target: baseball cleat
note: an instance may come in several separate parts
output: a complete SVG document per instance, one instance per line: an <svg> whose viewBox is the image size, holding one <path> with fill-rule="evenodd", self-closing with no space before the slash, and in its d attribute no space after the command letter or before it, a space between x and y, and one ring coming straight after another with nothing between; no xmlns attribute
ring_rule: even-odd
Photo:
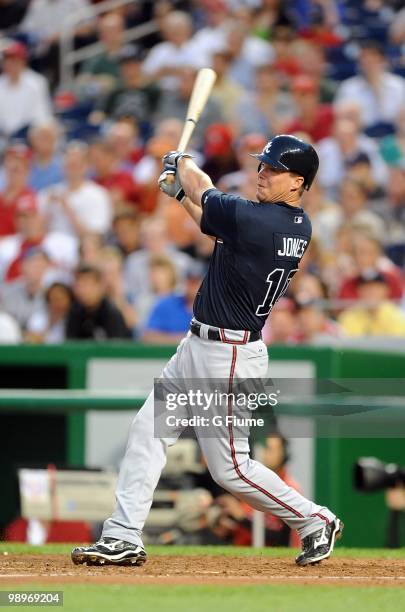
<svg viewBox="0 0 405 612"><path fill-rule="evenodd" d="M136 566L140 566L144 564L147 558L145 550L140 546L114 538L101 538L97 543L87 547L78 547L74 549L71 554L71 558L74 564L87 564L87 566L115 565Z"/></svg>
<svg viewBox="0 0 405 612"><path fill-rule="evenodd" d="M302 552L296 557L296 562L299 566L314 565L329 557L333 551L335 540L341 538L344 526L341 520L337 518L335 520L327 524L322 528L315 532L303 538L302 545Z"/></svg>

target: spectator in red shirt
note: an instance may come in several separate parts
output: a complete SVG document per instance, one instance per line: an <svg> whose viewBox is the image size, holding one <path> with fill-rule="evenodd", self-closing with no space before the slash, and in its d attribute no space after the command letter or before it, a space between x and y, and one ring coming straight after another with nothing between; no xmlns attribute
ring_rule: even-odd
<svg viewBox="0 0 405 612"><path fill-rule="evenodd" d="M355 274L351 277L343 279L339 292L338 297L343 300L355 300L359 299L359 284L358 280L361 275L370 273L370 271L378 271L383 275L389 288L388 299L395 300L401 300L403 293L403 280L400 269L389 259L384 254L383 249L380 241L372 234L358 230L355 234L352 247L352 254L355 266Z"/></svg>
<svg viewBox="0 0 405 612"><path fill-rule="evenodd" d="M16 233L0 240L0 278L7 283L19 279L22 274L22 262L27 252L37 247L42 249L52 264L56 267L67 273L77 265L78 253L78 242L75 237L56 231L47 232L45 220L33 198L20 198L16 206Z"/></svg>
<svg viewBox="0 0 405 612"><path fill-rule="evenodd" d="M15 143L6 150L4 164L6 183L5 189L0 195L0 237L11 235L16 233L16 208L21 201L25 206L35 202L35 193L28 186L28 181L30 169L31 153L30 149L23 143Z"/></svg>
<svg viewBox="0 0 405 612"><path fill-rule="evenodd" d="M300 75L293 79L291 89L297 109L297 113L295 119L291 122L287 124L285 129L287 133L304 132L308 134L314 142L330 136L332 131L334 118L332 106L328 104L320 104L320 98L319 83L312 77L308 75Z"/></svg>
<svg viewBox="0 0 405 612"><path fill-rule="evenodd" d="M22 262L25 256L32 248L40 246L43 240L44 234L44 229L40 217L37 213L37 207L35 203L27 200L27 204L19 202L16 209L17 225L22 237L19 243L19 247L15 254L14 258L10 260L5 276L4 280L8 282L13 281L21 277L22 271ZM33 222L26 223L27 218L34 220Z"/></svg>
<svg viewBox="0 0 405 612"><path fill-rule="evenodd" d="M203 165L203 170L212 177L213 182L217 182L224 174L240 170L234 147L234 136L232 128L227 124L217 123L209 126L205 134L204 145L204 149L205 161Z"/></svg>
<svg viewBox="0 0 405 612"><path fill-rule="evenodd" d="M135 182L130 172L119 168L119 161L113 144L106 139L101 139L96 141L91 145L90 152L90 163L94 173L93 179L100 185L109 191L115 209L117 209L121 203L125 202L137 206L140 199L141 189Z"/></svg>

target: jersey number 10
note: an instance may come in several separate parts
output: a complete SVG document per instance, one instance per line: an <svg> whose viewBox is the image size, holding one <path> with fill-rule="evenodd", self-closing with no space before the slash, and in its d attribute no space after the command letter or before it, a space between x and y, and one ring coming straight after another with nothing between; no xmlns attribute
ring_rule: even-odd
<svg viewBox="0 0 405 612"><path fill-rule="evenodd" d="M256 308L256 316L268 316L274 305L277 301L286 291L293 277L299 268L288 271L278 267L269 274L266 281L269 285L263 302Z"/></svg>

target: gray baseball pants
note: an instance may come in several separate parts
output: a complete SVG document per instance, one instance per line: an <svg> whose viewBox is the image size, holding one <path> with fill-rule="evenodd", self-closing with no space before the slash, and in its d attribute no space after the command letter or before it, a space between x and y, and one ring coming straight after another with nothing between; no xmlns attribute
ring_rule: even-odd
<svg viewBox="0 0 405 612"><path fill-rule="evenodd" d="M220 486L258 510L270 513L282 519L290 528L297 529L301 538L323 527L325 522L334 520L335 516L330 510L314 503L287 485L277 474L249 456L248 438L235 438L230 427L229 435L222 437L197 437L212 477ZM151 507L153 495L166 461L167 448L176 442L182 431L183 427L173 427L168 436L160 438L154 436L154 395L153 390L131 425L126 452L120 468L116 492L116 508L112 516L105 521L102 536L116 538L143 546L141 536L143 527ZM162 377L175 379L218 378L228 379L231 387L234 380L250 378L264 378L267 372L268 362L267 348L261 340L241 345L202 339L190 333L179 344L177 351L163 370Z"/></svg>

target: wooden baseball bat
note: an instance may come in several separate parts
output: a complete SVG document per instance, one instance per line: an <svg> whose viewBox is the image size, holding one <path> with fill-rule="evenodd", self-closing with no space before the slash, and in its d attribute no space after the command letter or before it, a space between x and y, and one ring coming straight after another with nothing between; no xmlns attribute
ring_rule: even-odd
<svg viewBox="0 0 405 612"><path fill-rule="evenodd" d="M198 71L193 87L188 106L187 113L183 129L177 149L179 151L184 152L187 147L195 127L206 104L217 76L214 70L207 68L203 68ZM169 183L174 182L174 176L168 176L165 180Z"/></svg>
<svg viewBox="0 0 405 612"><path fill-rule="evenodd" d="M217 76L214 70L210 68L203 68L198 71L189 102L186 118L182 134L178 146L178 150L184 152L187 147L195 127L206 104L214 84Z"/></svg>

